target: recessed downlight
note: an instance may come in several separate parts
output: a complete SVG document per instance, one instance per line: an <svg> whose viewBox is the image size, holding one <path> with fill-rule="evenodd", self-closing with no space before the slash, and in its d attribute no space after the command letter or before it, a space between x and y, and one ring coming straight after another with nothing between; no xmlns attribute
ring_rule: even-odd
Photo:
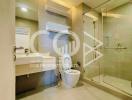
<svg viewBox="0 0 132 100"><path fill-rule="evenodd" d="M21 7L21 9L23 12L27 12L29 10L25 7Z"/></svg>

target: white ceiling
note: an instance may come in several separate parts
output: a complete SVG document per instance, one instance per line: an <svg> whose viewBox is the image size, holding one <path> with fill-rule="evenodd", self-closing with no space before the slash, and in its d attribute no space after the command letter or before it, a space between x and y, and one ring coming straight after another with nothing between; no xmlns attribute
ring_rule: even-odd
<svg viewBox="0 0 132 100"><path fill-rule="evenodd" d="M95 10L99 12L101 12L101 9L105 9L110 10L122 5L130 1L131 0L57 0L58 2L61 1L66 2L64 3L70 4L74 6L75 6L81 3L85 3L87 5L92 8L94 8L103 3L107 1L110 1L108 2L104 5L96 9Z"/></svg>
<svg viewBox="0 0 132 100"><path fill-rule="evenodd" d="M38 19L38 0L16 0L16 16L23 18L24 18L37 21ZM26 7L28 10L28 12L23 12L21 9L21 7Z"/></svg>
<svg viewBox="0 0 132 100"><path fill-rule="evenodd" d="M35 20L37 21L38 19L38 1L40 0L16 0L16 16L28 19ZM57 2L63 2L68 5L68 4L73 6L80 5L78 4L84 3L89 6L89 7L94 8L106 1L108 1L108 0L57 0ZM131 0L109 0L110 1L106 3L106 4L102 6L97 8L96 10L95 8L96 11L101 12L101 9L105 9L110 10L117 7L122 5L130 1ZM27 6L29 11L27 12L22 12L20 8L22 6Z"/></svg>
<svg viewBox="0 0 132 100"><path fill-rule="evenodd" d="M70 4L74 6L81 4L83 1L84 0L59 0L57 1L62 1Z"/></svg>
<svg viewBox="0 0 132 100"><path fill-rule="evenodd" d="M40 0L16 0L16 16L23 18L24 18L37 21L38 19L38 5L37 5L39 1ZM47 0L52 2L50 3L54 3L51 1L56 1L56 3L61 4L62 3L66 5L72 7L70 6L75 6L81 4L82 2L82 0ZM28 8L28 12L25 12L21 11L21 7L27 7ZM56 8L58 8L62 10L64 10L64 12L67 11L58 5Z"/></svg>
<svg viewBox="0 0 132 100"><path fill-rule="evenodd" d="M83 2L87 5L92 8L94 8L103 3L103 2L110 1L106 3L100 7L96 9L95 10L99 12L101 12L101 10L105 9L110 10L122 5L130 1L131 0L83 0Z"/></svg>

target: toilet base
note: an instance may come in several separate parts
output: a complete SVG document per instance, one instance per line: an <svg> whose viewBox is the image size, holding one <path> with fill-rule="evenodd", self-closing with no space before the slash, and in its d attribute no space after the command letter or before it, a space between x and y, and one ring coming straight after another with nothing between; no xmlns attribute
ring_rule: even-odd
<svg viewBox="0 0 132 100"><path fill-rule="evenodd" d="M75 88L77 86L75 85L73 86L65 84L62 80L61 84L62 88L69 89Z"/></svg>

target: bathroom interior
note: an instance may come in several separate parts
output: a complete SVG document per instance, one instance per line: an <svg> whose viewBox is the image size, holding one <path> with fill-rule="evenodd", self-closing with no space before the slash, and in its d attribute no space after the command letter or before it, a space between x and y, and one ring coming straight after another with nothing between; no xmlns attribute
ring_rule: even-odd
<svg viewBox="0 0 132 100"><path fill-rule="evenodd" d="M16 27L14 56L15 64L15 71L16 81L15 83L16 99L21 100L55 100L59 99L66 100L64 99L75 100L82 100L88 98L92 100L105 100L109 96L108 100L132 100L132 52L131 54L132 48L132 20L131 22L132 14L132 0L66 0L16 0L15 6L15 27ZM59 34L61 34L57 41L57 44L60 48L75 40L72 35L72 34L76 33L80 41L80 47L74 55L70 56L67 53L67 51L60 49L61 55L58 54L55 50L53 44L55 37ZM69 85L63 87L63 82ZM72 50L74 51L77 48L73 48ZM67 70L72 70L73 71L68 72ZM71 88L67 87L71 85ZM77 43L74 44L77 46ZM66 93L67 99L65 96ZM67 76L65 73L67 72Z"/></svg>

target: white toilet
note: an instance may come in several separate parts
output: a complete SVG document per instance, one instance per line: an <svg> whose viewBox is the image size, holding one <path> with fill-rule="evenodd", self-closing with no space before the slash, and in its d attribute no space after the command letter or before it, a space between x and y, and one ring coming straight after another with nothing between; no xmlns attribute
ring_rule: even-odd
<svg viewBox="0 0 132 100"><path fill-rule="evenodd" d="M79 80L80 76L80 71L71 69L72 65L72 61L70 55L66 54L62 57L61 62L62 60L61 76L62 74L62 82L64 86L64 87L68 88L72 88L75 87Z"/></svg>

